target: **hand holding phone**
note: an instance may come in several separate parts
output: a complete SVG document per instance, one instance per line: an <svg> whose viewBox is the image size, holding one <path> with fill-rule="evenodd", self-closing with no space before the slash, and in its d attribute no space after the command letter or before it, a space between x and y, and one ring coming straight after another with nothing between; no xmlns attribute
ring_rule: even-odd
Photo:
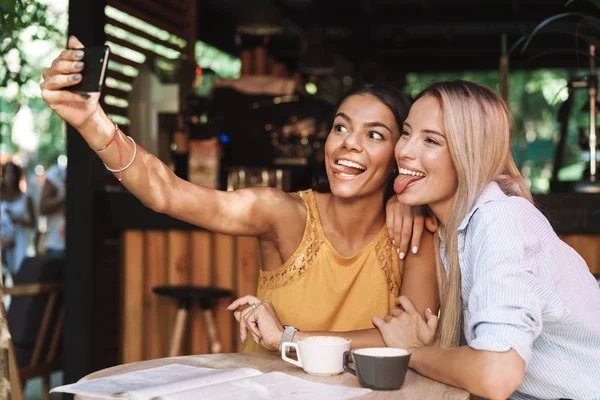
<svg viewBox="0 0 600 400"><path fill-rule="evenodd" d="M64 88L73 92L101 92L104 84L110 51L109 46L98 46L96 47L89 47L82 49L84 53L83 61L84 65L82 72L82 79L78 84Z"/></svg>
<svg viewBox="0 0 600 400"><path fill-rule="evenodd" d="M88 130L100 129L96 125L100 118L90 118L100 110L99 100L104 80L108 62L108 48L100 47L101 51L94 51L92 47L87 47L74 36L70 36L67 45L67 50L61 52L43 72L43 80L40 85L42 98L57 115L78 130L85 129L86 123L92 123Z"/></svg>

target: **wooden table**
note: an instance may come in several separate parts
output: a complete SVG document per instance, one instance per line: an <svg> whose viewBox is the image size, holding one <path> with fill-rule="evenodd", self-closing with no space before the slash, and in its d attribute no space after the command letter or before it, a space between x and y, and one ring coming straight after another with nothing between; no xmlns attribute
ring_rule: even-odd
<svg viewBox="0 0 600 400"><path fill-rule="evenodd" d="M345 372L340 375L329 377L324 377L309 375L300 368L283 361L280 357L274 354L232 353L228 354L211 354L158 359L122 365L95 372L83 378L82 381L173 364L181 364L209 368L224 368L249 367L257 369L264 373L277 371L319 383L341 385L351 387L360 387L357 378L350 374ZM367 400L402 399L448 399L465 400L469 399L469 393L465 391L434 381L409 370L404 385L400 390L392 391L375 391L359 398ZM85 400L95 399L90 397L76 396L76 399Z"/></svg>

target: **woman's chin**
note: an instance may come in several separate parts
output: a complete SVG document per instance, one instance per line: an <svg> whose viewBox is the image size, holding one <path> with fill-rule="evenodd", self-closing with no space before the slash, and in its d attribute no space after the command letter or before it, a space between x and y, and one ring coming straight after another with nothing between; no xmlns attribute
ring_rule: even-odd
<svg viewBox="0 0 600 400"><path fill-rule="evenodd" d="M360 196L358 192L355 188L345 187L341 185L331 185L330 188L332 195L339 198L346 198L344 199L352 198Z"/></svg>
<svg viewBox="0 0 600 400"><path fill-rule="evenodd" d="M396 195L399 202L409 206L421 206L427 204L425 200L418 196L412 193L407 193L406 191L404 192Z"/></svg>

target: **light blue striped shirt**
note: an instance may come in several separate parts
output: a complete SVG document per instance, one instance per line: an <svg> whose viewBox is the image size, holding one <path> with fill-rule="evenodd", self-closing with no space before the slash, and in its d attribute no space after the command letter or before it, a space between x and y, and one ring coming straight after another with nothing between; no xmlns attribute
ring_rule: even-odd
<svg viewBox="0 0 600 400"><path fill-rule="evenodd" d="M513 349L526 361L527 367L523 382L511 398L516 399L600 399L600 289L584 260L570 247L558 238L548 221L537 208L523 198L505 195L494 181L485 188L476 204L460 225L458 242L464 318L463 341L473 349L504 352ZM446 251L442 244L442 255Z"/></svg>

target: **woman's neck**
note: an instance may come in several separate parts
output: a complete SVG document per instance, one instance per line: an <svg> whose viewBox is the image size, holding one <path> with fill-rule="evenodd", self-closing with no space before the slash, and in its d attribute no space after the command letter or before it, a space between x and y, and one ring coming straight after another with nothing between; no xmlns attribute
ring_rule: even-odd
<svg viewBox="0 0 600 400"><path fill-rule="evenodd" d="M433 204L428 204L429 207L436 217L441 225L445 227L447 220L447 212L449 205L449 201Z"/></svg>
<svg viewBox="0 0 600 400"><path fill-rule="evenodd" d="M325 199L323 213L321 213L321 219L326 226L327 230L332 230L339 234L343 234L346 241L350 243L362 243L364 244L380 231L385 221L385 213L383 193L376 193L370 196L357 199L345 199L329 194Z"/></svg>

